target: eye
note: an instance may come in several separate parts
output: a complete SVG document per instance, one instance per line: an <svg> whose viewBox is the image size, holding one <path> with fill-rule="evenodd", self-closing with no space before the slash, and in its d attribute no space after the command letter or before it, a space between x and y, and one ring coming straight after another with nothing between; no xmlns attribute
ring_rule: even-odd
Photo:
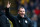
<svg viewBox="0 0 40 27"><path fill-rule="evenodd" d="M25 12L24 10L23 12Z"/></svg>
<svg viewBox="0 0 40 27"><path fill-rule="evenodd" d="M24 11L23 10L23 12L24 12Z"/></svg>
<svg viewBox="0 0 40 27"><path fill-rule="evenodd" d="M20 12L22 12L21 10Z"/></svg>

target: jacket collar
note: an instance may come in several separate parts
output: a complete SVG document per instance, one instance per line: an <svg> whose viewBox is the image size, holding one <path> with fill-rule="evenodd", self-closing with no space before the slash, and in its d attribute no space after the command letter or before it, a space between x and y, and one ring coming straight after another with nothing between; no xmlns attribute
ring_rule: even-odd
<svg viewBox="0 0 40 27"><path fill-rule="evenodd" d="M19 19L26 19L27 17L27 15L24 15L24 18L22 18L18 13L17 18Z"/></svg>

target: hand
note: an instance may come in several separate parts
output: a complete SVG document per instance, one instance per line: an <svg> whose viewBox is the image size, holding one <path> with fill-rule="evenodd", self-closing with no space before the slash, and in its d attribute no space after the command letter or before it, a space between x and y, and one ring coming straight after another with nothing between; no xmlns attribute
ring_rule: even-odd
<svg viewBox="0 0 40 27"><path fill-rule="evenodd" d="M8 0L7 8L9 8L11 4L11 2L10 4Z"/></svg>

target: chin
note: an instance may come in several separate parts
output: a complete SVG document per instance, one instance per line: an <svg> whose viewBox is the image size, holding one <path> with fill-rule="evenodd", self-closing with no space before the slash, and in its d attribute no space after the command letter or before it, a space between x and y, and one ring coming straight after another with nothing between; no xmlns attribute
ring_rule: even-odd
<svg viewBox="0 0 40 27"><path fill-rule="evenodd" d="M24 15L21 15L22 18Z"/></svg>

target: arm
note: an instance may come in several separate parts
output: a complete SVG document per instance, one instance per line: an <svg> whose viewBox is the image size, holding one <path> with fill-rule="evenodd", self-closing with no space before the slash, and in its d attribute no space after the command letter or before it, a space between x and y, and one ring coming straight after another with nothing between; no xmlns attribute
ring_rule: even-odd
<svg viewBox="0 0 40 27"><path fill-rule="evenodd" d="M30 21L29 27L34 27L33 24L33 23L34 22Z"/></svg>
<svg viewBox="0 0 40 27"><path fill-rule="evenodd" d="M8 16L9 20L13 21L13 20L16 18L9 13L9 8L5 8L6 13L5 11L7 18Z"/></svg>
<svg viewBox="0 0 40 27"><path fill-rule="evenodd" d="M34 27L33 24L32 20L30 23L30 27Z"/></svg>
<svg viewBox="0 0 40 27"><path fill-rule="evenodd" d="M29 26L27 27L33 27L33 23L30 18L27 18L27 19L29 22Z"/></svg>
<svg viewBox="0 0 40 27"><path fill-rule="evenodd" d="M11 4L11 2L9 5L9 0L7 6L5 9L6 13L5 11L7 17L12 21L15 20L15 17L10 14L9 12L9 8Z"/></svg>

